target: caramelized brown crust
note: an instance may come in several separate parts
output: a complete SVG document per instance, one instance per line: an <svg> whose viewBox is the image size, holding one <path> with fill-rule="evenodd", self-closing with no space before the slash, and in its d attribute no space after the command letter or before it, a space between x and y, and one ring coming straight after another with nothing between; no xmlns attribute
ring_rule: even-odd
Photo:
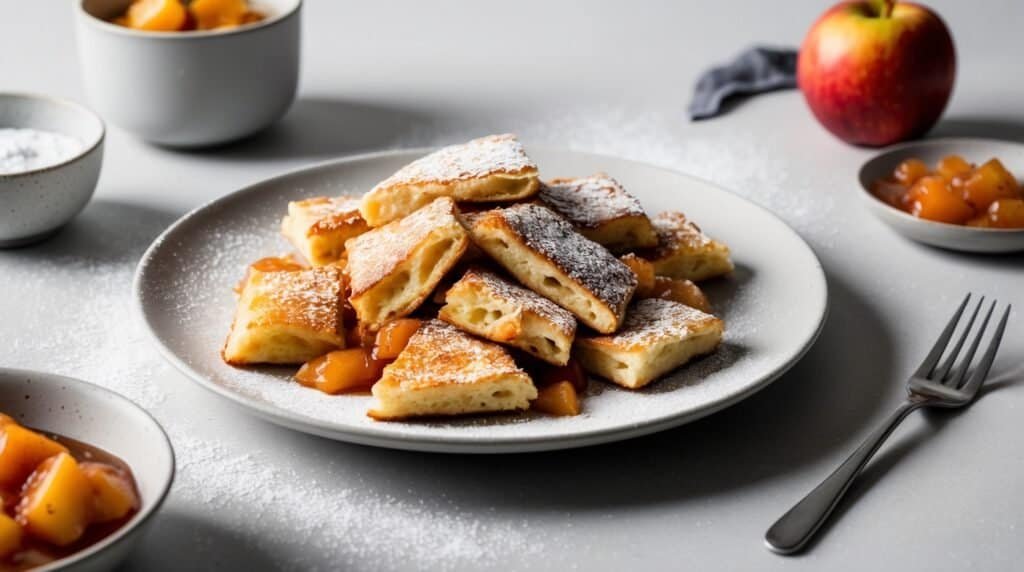
<svg viewBox="0 0 1024 572"><path fill-rule="evenodd" d="M448 196L460 202L510 201L526 198L535 194L539 185L536 167L514 135L506 134L483 137L463 144L446 147L414 161L374 187L363 199L360 212L372 226L378 226L399 218L441 196Z"/></svg>
<svg viewBox="0 0 1024 572"><path fill-rule="evenodd" d="M576 315L579 320L599 331L609 333L617 329L637 285L637 278L630 269L603 247L577 233L568 222L544 206L526 203L484 213L475 218L471 232L474 242L521 282Z"/></svg>
<svg viewBox="0 0 1024 572"><path fill-rule="evenodd" d="M628 352L641 352L661 341L680 337L722 324L721 319L681 303L657 298L651 298L638 301L631 306L620 330L611 335L589 336L579 339L580 345L591 346L602 346Z"/></svg>
<svg viewBox="0 0 1024 572"><path fill-rule="evenodd" d="M350 278L350 301L363 325L373 330L387 320L408 315L423 303L449 270L457 263L469 244L467 232L457 220L454 202L450 198L442 197L406 217L366 233L347 242L348 258L347 270Z"/></svg>
<svg viewBox="0 0 1024 572"><path fill-rule="evenodd" d="M315 266L322 266L336 262L343 257L346 241L369 230L369 226L359 212L359 198L343 197L316 197L299 201L293 201L288 204L288 213L282 220L281 229L283 234L300 252L309 263Z"/></svg>
<svg viewBox="0 0 1024 572"><path fill-rule="evenodd" d="M352 296L357 296L365 292L391 273L402 263L409 260L426 239L440 230L451 231L461 237L454 245L461 251L465 249L468 239L456 217L457 213L454 202L449 198L442 197L406 217L370 231L348 242L349 260L348 271Z"/></svg>
<svg viewBox="0 0 1024 572"><path fill-rule="evenodd" d="M657 237L650 222L639 201L625 190L620 183L605 173L598 173L588 177L555 179L541 186L538 197L547 206L568 220L584 236L613 250L620 250L652 247L657 244Z"/></svg>
<svg viewBox="0 0 1024 572"><path fill-rule="evenodd" d="M636 253L654 264L656 274L673 278L698 281L725 274L733 270L729 249L725 244L712 239L703 233L701 229L680 212L669 211L658 214L651 219L658 236L659 243L657 247Z"/></svg>
<svg viewBox="0 0 1024 572"><path fill-rule="evenodd" d="M564 365L568 360L577 322L572 314L540 295L507 281L494 273L475 268L469 270L448 290L445 298L446 304L439 312L439 318L464 330L492 341L517 347L554 365Z"/></svg>
<svg viewBox="0 0 1024 572"><path fill-rule="evenodd" d="M224 360L232 364L267 363L300 363L334 349L344 346L344 328L341 315L344 296L344 280L340 270L332 266L307 270L270 272L250 270L239 299L234 322L222 353Z"/></svg>
<svg viewBox="0 0 1024 572"><path fill-rule="evenodd" d="M679 367L695 356L712 352L721 341L724 323L718 318L677 302L655 298L636 301L630 308L620 331L610 335L579 336L574 346L575 355L587 371L628 388L638 388Z"/></svg>
<svg viewBox="0 0 1024 572"><path fill-rule="evenodd" d="M436 415L452 415L528 408L529 400L536 398L536 390L528 375L519 368L508 353L499 346L475 338L440 320L430 320L423 323L394 362L386 367L382 379L371 389L376 401L367 414L380 420Z"/></svg>
<svg viewBox="0 0 1024 572"><path fill-rule="evenodd" d="M385 376L396 381L406 390L413 390L444 385L477 383L481 380L509 374L523 374L509 354L499 346L482 341L440 320L430 320L423 323L410 340L398 359L385 370Z"/></svg>
<svg viewBox="0 0 1024 572"><path fill-rule="evenodd" d="M537 174L537 167L529 157L514 134L499 134L478 138L462 144L447 146L414 161L380 183L376 187L385 187L402 184L413 184L429 182L449 183L461 180L474 179L497 174L519 176Z"/></svg>

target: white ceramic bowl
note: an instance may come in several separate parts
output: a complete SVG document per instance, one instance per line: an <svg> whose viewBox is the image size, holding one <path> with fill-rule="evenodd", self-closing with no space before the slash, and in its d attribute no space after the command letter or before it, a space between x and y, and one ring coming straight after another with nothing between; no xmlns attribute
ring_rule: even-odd
<svg viewBox="0 0 1024 572"><path fill-rule="evenodd" d="M163 502L170 488L174 473L174 454L170 443L162 428L146 411L120 395L95 385L59 375L23 370L0 368L0 411L13 417L21 424L72 438L100 448L120 458L128 464L134 475L141 498L140 510L131 520L110 536L84 550L54 562L37 570L73 570L77 572L88 572L112 569L125 559Z"/></svg>
<svg viewBox="0 0 1024 572"><path fill-rule="evenodd" d="M269 16L262 22L224 31L142 32L109 23L110 19L123 13L132 0L75 0L78 47L84 82L90 101L106 120L148 141L168 146L189 147L214 145L242 138L271 125L285 113L294 99L299 72L301 0L261 0L252 4Z"/></svg>
<svg viewBox="0 0 1024 572"><path fill-rule="evenodd" d="M82 143L82 152L55 165L18 173L0 174L0 248L21 246L43 239L56 231L80 212L90 200L99 177L102 163L105 131L103 123L94 113L81 106L71 102L39 95L0 93L0 128L29 128L58 133L76 138Z"/></svg>
<svg viewBox="0 0 1024 572"><path fill-rule="evenodd" d="M942 157L953 154L961 155L968 161L979 164L991 158L997 158L1018 178L1024 175L1024 144L998 140L974 138L945 138L917 141L891 147L866 162L859 171L862 198L873 213L899 233L918 242L952 250L980 253L1006 253L1024 251L1024 229L996 229L969 227L926 220L915 217L880 200L870 191L872 182L890 175L900 162L909 158L919 158L932 167Z"/></svg>

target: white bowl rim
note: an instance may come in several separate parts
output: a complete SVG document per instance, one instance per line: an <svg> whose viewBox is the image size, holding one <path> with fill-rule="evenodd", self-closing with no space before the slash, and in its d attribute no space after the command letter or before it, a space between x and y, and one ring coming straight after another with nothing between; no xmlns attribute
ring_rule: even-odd
<svg viewBox="0 0 1024 572"><path fill-rule="evenodd" d="M106 125L102 118L96 113L84 105L68 99L43 94L27 92L6 92L0 92L0 106L4 99L18 99L42 101L50 105L63 106L89 116L97 121L99 126L99 134L96 140L82 150L61 162L27 170L8 173L0 173L0 181L11 180L21 177L36 175L45 172L57 170L76 162L90 154L105 142L106 132Z"/></svg>
<svg viewBox="0 0 1024 572"><path fill-rule="evenodd" d="M186 40L227 36L243 34L266 28L288 19L298 13L303 4L303 0L291 0L292 5L285 10L275 13L260 21L225 29L174 31L141 31L112 23L97 17L85 10L84 5L85 0L75 0L76 8L79 17L85 21L103 31L137 38L157 40Z"/></svg>
<svg viewBox="0 0 1024 572"><path fill-rule="evenodd" d="M85 386L85 390L103 394L142 414L157 429L169 458L168 472L162 476L161 491L151 503L140 508L139 512L112 534L85 549L34 569L43 572L61 569L93 558L135 532L159 511L170 492L176 472L176 458L172 444L164 428L147 410L120 394L104 387L76 378L42 371L14 368L0 367L0 377L24 377L33 378L44 377L61 380L70 385Z"/></svg>
<svg viewBox="0 0 1024 572"><path fill-rule="evenodd" d="M938 138L911 141L889 146L874 154L862 164L858 171L858 184L862 189L864 198L885 208L888 215L896 217L908 223L931 228L945 232L961 233L966 235L973 234L982 234L1012 236L1024 233L1024 229L975 227L930 220L916 217L885 202L874 194L865 183L863 173L868 164L883 156L893 152L911 148L961 143L990 143L1022 144L1016 141L993 138L973 137L942 137Z"/></svg>

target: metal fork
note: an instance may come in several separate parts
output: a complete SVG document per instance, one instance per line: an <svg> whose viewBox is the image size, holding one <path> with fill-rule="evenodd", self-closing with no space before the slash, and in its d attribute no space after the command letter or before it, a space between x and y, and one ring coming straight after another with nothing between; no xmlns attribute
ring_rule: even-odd
<svg viewBox="0 0 1024 572"><path fill-rule="evenodd" d="M961 303L922 364L907 381L908 395L906 401L878 428L865 441L853 454L826 479L778 520L766 533L765 539L768 549L780 554L792 554L802 549L831 513L857 476L894 429L913 411L927 407L957 408L965 406L973 401L988 374L999 347L1011 309L1007 306L980 361L968 377L968 371L985 333L997 302L992 302L964 357L956 363L984 302L984 296L979 300L961 334L951 349L946 351L972 294L968 294ZM944 353L947 357L939 363Z"/></svg>

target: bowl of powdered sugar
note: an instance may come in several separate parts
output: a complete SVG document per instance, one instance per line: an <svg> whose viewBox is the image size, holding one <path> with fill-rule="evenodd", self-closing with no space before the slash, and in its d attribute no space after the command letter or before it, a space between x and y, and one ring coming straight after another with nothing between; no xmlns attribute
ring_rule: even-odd
<svg viewBox="0 0 1024 572"><path fill-rule="evenodd" d="M96 114L75 103L37 95L0 93L0 248L23 246L50 236L72 219L84 208L93 194L101 170L105 129L103 123Z"/></svg>

